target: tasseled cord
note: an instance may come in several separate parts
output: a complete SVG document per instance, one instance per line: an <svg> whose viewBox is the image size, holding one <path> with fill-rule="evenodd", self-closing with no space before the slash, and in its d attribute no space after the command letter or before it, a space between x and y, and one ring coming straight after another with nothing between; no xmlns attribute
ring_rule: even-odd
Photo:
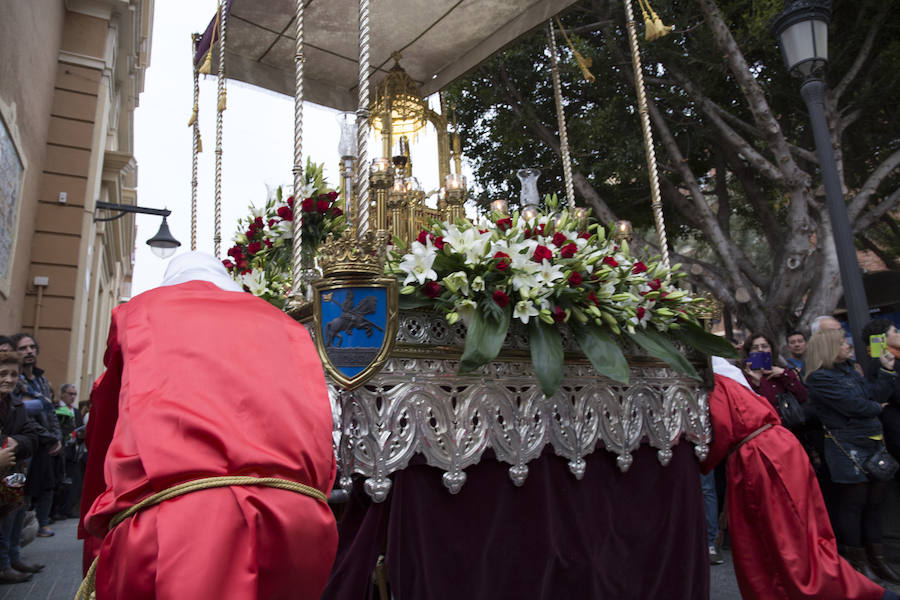
<svg viewBox="0 0 900 600"><path fill-rule="evenodd" d="M592 58L584 56L577 51L567 34L558 17L555 18L556 22L567 44L571 50L582 73L585 80L592 83L596 80L595 76L591 73L590 68L592 65Z"/></svg>
<svg viewBox="0 0 900 600"><path fill-rule="evenodd" d="M638 0L643 16L645 24L645 40L651 41L669 34L673 27L665 25L657 14L650 5L648 0Z"/></svg>

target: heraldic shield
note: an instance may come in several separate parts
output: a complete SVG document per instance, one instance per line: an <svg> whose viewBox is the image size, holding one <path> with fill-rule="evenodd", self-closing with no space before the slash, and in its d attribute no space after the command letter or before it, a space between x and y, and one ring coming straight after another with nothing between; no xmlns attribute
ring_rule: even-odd
<svg viewBox="0 0 900 600"><path fill-rule="evenodd" d="M393 278L326 278L314 282L314 321L316 347L327 375L344 388L350 390L360 386L379 371L388 357L395 341L398 322L398 300L397 281Z"/></svg>

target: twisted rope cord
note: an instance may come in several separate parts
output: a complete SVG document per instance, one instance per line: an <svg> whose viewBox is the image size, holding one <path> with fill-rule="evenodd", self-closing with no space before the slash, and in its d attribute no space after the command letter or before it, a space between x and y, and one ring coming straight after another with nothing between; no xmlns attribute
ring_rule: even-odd
<svg viewBox="0 0 900 600"><path fill-rule="evenodd" d="M226 26L227 17L226 10L226 0L220 0L219 10L221 15L219 26L219 39L218 76L217 96L218 100L216 130L215 169L214 255L218 258L220 254L221 238L221 221L222 183L223 123L226 95L224 70L225 58Z"/></svg>
<svg viewBox="0 0 900 600"><path fill-rule="evenodd" d="M193 110L191 122L193 129L192 160L191 197L191 251L197 251L197 207L198 185L198 157L200 150L199 105L199 68L194 63L193 74ZM200 36L195 33L192 37L192 44L194 52L192 56L196 53L199 42Z"/></svg>
<svg viewBox="0 0 900 600"><path fill-rule="evenodd" d="M571 212L575 209L574 188L572 178L572 170L565 115L562 100L556 40L552 20L548 24L548 42L551 60L551 71L560 137L560 143L568 207Z"/></svg>
<svg viewBox="0 0 900 600"><path fill-rule="evenodd" d="M296 28L295 66L294 145L293 184L293 193L294 197L292 230L293 234L292 253L292 277L291 294L295 300L302 296L304 262L301 240L302 225L301 190L303 183L302 149L303 141L304 59L304 0L297 0L295 20Z"/></svg>
<svg viewBox="0 0 900 600"><path fill-rule="evenodd" d="M271 477L264 478L249 476L219 476L200 479L182 483L153 494L131 507L117 514L110 520L109 532L123 521L137 513L170 499L200 490L234 486L261 486L293 491L327 503L327 497L322 491L314 487L297 482ZM99 556L92 563L76 593L75 600L87 600L95 597L96 570Z"/></svg>
<svg viewBox="0 0 900 600"><path fill-rule="evenodd" d="M657 165L651 126L642 70L641 61L635 24L632 8L631 0L624 0L629 43L632 55L636 90L639 108L640 118L651 185L651 204L654 216L663 267L668 270L670 266L667 238L660 193Z"/></svg>
<svg viewBox="0 0 900 600"><path fill-rule="evenodd" d="M370 31L369 0L360 0L359 7L359 74L357 122L358 154L356 173L357 205L357 233L360 237L369 230L369 202L368 152L369 102L370 89L369 84L370 58Z"/></svg>

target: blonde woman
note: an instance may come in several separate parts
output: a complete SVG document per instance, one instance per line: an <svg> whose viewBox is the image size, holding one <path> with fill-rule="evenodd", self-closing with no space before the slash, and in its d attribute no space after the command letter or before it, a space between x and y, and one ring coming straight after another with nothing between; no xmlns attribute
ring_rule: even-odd
<svg viewBox="0 0 900 600"><path fill-rule="evenodd" d="M900 582L900 577L872 551L882 545L881 508L885 493L885 482L871 480L861 467L883 445L883 432L879 416L895 382L894 357L890 355L881 357L881 369L873 382L866 381L856 370L849 359L852 350L845 338L843 330L821 330L811 337L807 348L806 361L808 395L825 429L825 458L836 493L833 523L838 543L842 545L842 552L850 564L869 578L876 579L878 575L892 582Z"/></svg>

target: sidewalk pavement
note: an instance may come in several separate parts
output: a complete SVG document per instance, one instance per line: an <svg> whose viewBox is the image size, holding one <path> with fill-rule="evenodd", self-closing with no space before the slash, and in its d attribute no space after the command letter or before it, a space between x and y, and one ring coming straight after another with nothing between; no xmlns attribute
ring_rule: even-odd
<svg viewBox="0 0 900 600"><path fill-rule="evenodd" d="M0 600L73 600L81 580L81 558L82 542L76 539L77 519L69 519L53 523L50 528L55 531L55 537L37 538L21 550L22 560L27 563L42 563L46 565L43 571L34 575L30 581L25 583L0 585Z"/></svg>
<svg viewBox="0 0 900 600"><path fill-rule="evenodd" d="M76 539L77 521L73 518L51 524L56 536L48 538L39 538L22 549L22 560L28 563L42 563L46 565L43 571L34 575L31 581L22 584L0 585L0 600L73 600L81 580L81 562L82 542ZM726 564L711 567L710 600L741 600L734 573L730 550L721 550Z"/></svg>

